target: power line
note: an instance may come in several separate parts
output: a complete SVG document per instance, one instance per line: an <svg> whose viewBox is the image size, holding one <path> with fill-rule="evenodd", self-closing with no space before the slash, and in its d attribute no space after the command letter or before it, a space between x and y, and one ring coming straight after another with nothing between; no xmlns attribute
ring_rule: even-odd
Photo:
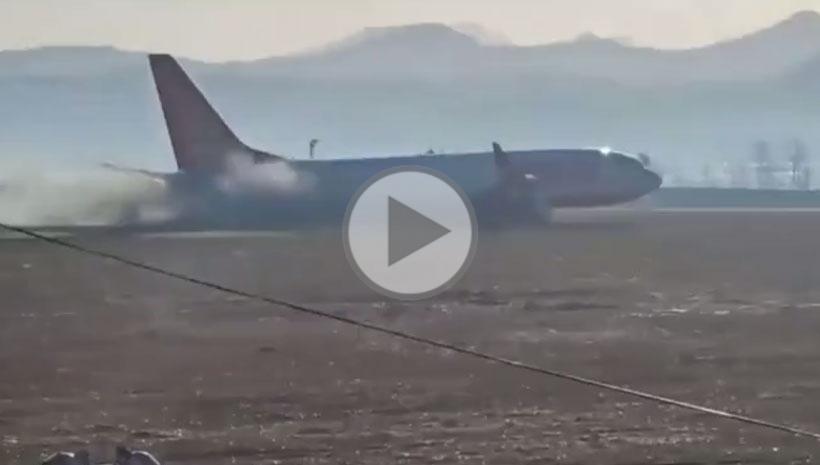
<svg viewBox="0 0 820 465"><path fill-rule="evenodd" d="M820 433L770 421L674 399L565 372L545 368L432 339L339 315L314 308L229 287L148 264L107 252L89 248L78 244L42 234L27 228L0 223L0 228L15 232L48 243L77 251L81 253L111 260L136 268L200 286L308 314L429 346L452 351L461 354L522 370L565 380L649 401L657 404L668 405L713 416L820 440Z"/></svg>

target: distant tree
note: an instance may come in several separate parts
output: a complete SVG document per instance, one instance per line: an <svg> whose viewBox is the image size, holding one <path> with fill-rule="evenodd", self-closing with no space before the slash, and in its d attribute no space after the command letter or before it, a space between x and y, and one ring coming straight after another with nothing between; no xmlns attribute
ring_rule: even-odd
<svg viewBox="0 0 820 465"><path fill-rule="evenodd" d="M771 153L769 143L765 141L757 141L754 145L752 157L754 162L757 181L757 187L760 189L771 189L775 187L775 168L771 158Z"/></svg>
<svg viewBox="0 0 820 465"><path fill-rule="evenodd" d="M793 143L792 150L789 159L791 174L791 184L794 189L805 190L809 189L810 173L807 166L808 152L806 147L803 141L799 139L795 139Z"/></svg>
<svg viewBox="0 0 820 465"><path fill-rule="evenodd" d="M715 187L715 180L713 176L712 171L711 165L707 164L702 165L701 174L701 185L705 187Z"/></svg>
<svg viewBox="0 0 820 465"><path fill-rule="evenodd" d="M749 182L748 163L739 161L728 162L726 169L730 187L737 188L749 188Z"/></svg>

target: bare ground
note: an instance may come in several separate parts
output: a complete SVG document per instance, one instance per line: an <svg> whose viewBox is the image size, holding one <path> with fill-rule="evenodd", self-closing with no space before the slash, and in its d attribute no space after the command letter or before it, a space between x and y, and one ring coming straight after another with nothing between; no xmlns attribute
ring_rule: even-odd
<svg viewBox="0 0 820 465"><path fill-rule="evenodd" d="M46 451L87 446L98 461L110 461L114 444L125 443L149 449L169 464L403 463L768 464L812 463L820 453L819 442L646 402L502 367L233 297L28 240L3 240L0 251L0 463L34 463ZM714 407L820 431L820 268L817 264L820 213L659 213L622 216L607 214L571 217L551 230L483 234L472 270L456 288L430 302L388 303L359 284L345 262L337 233L319 233L306 236L207 237L79 237L79 242L250 291L310 303L332 311L529 362Z"/></svg>

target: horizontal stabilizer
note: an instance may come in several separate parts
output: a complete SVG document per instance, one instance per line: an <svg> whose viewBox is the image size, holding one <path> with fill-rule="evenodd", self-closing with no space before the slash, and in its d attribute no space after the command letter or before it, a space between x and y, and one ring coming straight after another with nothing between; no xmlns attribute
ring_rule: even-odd
<svg viewBox="0 0 820 465"><path fill-rule="evenodd" d="M105 162L100 164L101 167L111 171L128 174L135 174L149 178L154 181L159 182L164 182L168 176L167 174L146 170L120 166L109 162Z"/></svg>

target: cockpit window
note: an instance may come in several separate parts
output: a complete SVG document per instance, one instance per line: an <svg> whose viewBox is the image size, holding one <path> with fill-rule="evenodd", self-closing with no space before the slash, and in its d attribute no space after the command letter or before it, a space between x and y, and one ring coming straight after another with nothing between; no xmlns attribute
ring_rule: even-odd
<svg viewBox="0 0 820 465"><path fill-rule="evenodd" d="M635 157L630 156L619 152L612 152L606 155L616 163L623 166L633 166L639 168L643 168L643 163Z"/></svg>

